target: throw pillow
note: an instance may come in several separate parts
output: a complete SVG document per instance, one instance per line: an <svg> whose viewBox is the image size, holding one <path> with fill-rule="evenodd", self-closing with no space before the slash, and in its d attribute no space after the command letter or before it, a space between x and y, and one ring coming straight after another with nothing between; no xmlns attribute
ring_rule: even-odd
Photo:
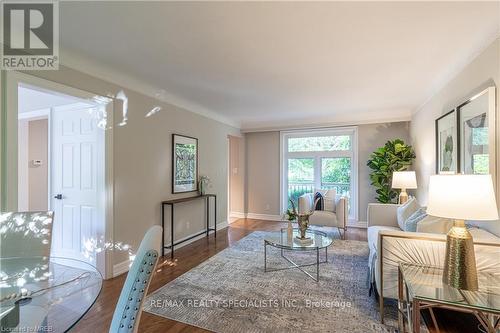
<svg viewBox="0 0 500 333"><path fill-rule="evenodd" d="M314 192L319 193L323 196L323 210L333 212L335 212L336 189L324 190L318 189Z"/></svg>
<svg viewBox="0 0 500 333"><path fill-rule="evenodd" d="M424 219L427 215L426 210L423 206L415 212L406 220L404 224L405 228L402 230L409 232L416 232L418 223Z"/></svg>
<svg viewBox="0 0 500 333"><path fill-rule="evenodd" d="M427 215L424 219L417 224L416 232L446 234L453 225L454 223L452 219L445 218Z"/></svg>
<svg viewBox="0 0 500 333"><path fill-rule="evenodd" d="M324 210L326 211L335 212L335 206L336 194L336 190L334 189L330 189L332 190L328 190L326 194L324 196Z"/></svg>
<svg viewBox="0 0 500 333"><path fill-rule="evenodd" d="M320 192L316 192L314 196L314 202L316 203L314 209L315 210L324 210L324 200L323 196Z"/></svg>
<svg viewBox="0 0 500 333"><path fill-rule="evenodd" d="M405 222L411 215L417 211L420 207L418 203L415 198L412 197L404 204L397 208L397 221L399 226L401 230L405 230Z"/></svg>

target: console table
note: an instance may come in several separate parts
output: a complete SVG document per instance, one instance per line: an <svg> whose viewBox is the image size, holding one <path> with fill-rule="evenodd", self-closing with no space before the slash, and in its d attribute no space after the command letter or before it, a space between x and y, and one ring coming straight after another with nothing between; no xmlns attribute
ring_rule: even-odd
<svg viewBox="0 0 500 333"><path fill-rule="evenodd" d="M175 258L174 257L174 247L187 241L192 239L205 233L207 238L210 231L214 231L214 237L216 237L217 211L217 199L215 194L205 194L196 196L162 201L161 205L162 233L162 256L164 256L165 249L171 249L171 259ZM202 231L191 236L176 243L174 243L174 210L175 204L182 203L203 198L206 202L206 230ZM171 217L170 221L171 225L170 232L171 230L171 242L169 246L165 246L164 242L165 226L165 206L171 206ZM214 199L214 227L210 228L209 222L210 210L210 199L212 196Z"/></svg>

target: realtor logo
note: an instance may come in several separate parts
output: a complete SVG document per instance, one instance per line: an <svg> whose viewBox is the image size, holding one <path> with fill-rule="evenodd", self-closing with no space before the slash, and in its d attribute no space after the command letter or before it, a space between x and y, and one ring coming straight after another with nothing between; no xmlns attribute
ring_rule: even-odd
<svg viewBox="0 0 500 333"><path fill-rule="evenodd" d="M1 54L2 58L0 68L7 70L57 70L59 64L58 60L59 46L59 30L58 3L54 1L35 2L13 1L2 1L1 8L2 23L1 28L2 47Z"/></svg>

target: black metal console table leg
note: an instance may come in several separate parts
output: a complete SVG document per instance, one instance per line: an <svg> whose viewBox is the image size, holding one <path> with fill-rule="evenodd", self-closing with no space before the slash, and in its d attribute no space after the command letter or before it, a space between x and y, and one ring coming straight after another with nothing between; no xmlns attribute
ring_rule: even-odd
<svg viewBox="0 0 500 333"><path fill-rule="evenodd" d="M176 205L172 204L171 207L171 260L175 259L174 258L174 206Z"/></svg>
<svg viewBox="0 0 500 333"><path fill-rule="evenodd" d="M208 241L209 231L209 220L210 212L209 214L210 208L210 198L208 195L206 198L206 236Z"/></svg>
<svg viewBox="0 0 500 333"><path fill-rule="evenodd" d="M161 250L162 258L165 255L164 250L165 250L164 241L164 233L165 235L164 226L164 204L162 203L161 213L162 227L162 235Z"/></svg>

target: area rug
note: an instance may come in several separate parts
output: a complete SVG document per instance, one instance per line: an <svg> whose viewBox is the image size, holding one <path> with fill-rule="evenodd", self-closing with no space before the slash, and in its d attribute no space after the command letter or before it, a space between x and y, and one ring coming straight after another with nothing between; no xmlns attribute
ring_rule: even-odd
<svg viewBox="0 0 500 333"><path fill-rule="evenodd" d="M397 311L394 303L386 305L386 317L385 326L379 323L378 305L373 296L368 295L367 273L368 247L367 242L335 239L328 251L328 262L320 265L320 282L315 282L297 269L285 270L273 272L264 272L264 239L271 233L258 231L242 239L234 245L222 251L188 272L155 291L146 300L144 310L150 313L212 331L224 333L249 332L361 332L397 332ZM268 246L267 259L269 269L290 266L280 255L280 250ZM296 253L287 252L288 256L298 263L310 263L316 261L316 251ZM305 268L314 274L315 266ZM321 254L322 261L325 255L323 250Z"/></svg>

